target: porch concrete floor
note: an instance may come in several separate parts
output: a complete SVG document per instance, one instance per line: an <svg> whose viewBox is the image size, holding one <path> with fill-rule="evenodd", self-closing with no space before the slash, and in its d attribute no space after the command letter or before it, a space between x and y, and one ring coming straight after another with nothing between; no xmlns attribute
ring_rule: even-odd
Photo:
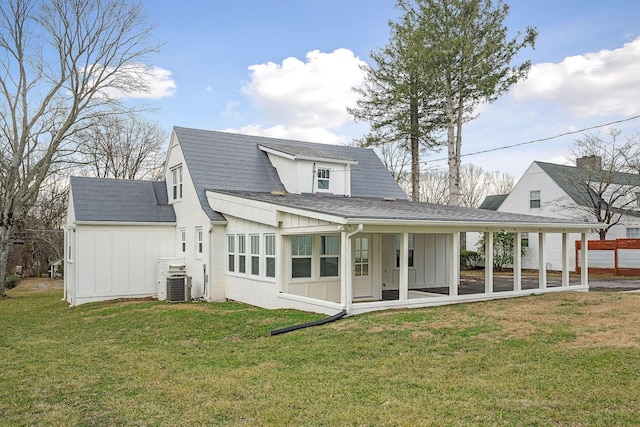
<svg viewBox="0 0 640 427"><path fill-rule="evenodd" d="M631 291L640 290L640 277L606 276L589 276L589 291ZM474 272L467 274L462 272L458 289L458 295L465 295L483 293L485 292L485 282L483 272ZM494 273L493 282L493 292L513 291L513 277L512 273ZM537 272L523 272L522 275L521 285L523 290L539 288L538 276ZM562 279L560 273L550 272L547 275L547 288L560 287L562 283ZM449 287L437 287L435 288L410 288L410 290L420 291L445 295L449 294ZM399 297L399 290L383 290L382 295L384 300L397 300ZM580 275L570 274L570 286L580 285Z"/></svg>

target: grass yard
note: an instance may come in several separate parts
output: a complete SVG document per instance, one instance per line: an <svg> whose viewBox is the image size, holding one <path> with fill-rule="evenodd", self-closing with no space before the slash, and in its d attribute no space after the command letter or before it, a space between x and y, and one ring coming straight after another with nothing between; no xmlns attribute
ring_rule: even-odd
<svg viewBox="0 0 640 427"><path fill-rule="evenodd" d="M268 334L273 329L318 319L320 315L283 310L269 311L235 303L196 303L172 305L155 301L126 301L89 304L70 309L61 299L62 291L45 291L20 286L8 292L12 298L0 300L0 426L37 425L148 426L282 425L325 426L504 425L640 425L640 293L601 292L581 293L558 293L489 302L411 310L378 312L273 337Z"/></svg>

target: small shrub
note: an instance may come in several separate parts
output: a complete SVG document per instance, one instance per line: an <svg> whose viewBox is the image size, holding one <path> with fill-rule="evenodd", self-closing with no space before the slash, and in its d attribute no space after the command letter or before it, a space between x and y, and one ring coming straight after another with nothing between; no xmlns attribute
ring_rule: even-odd
<svg viewBox="0 0 640 427"><path fill-rule="evenodd" d="M461 268L470 270L475 269L481 264L482 258L477 252L473 251L461 250L460 253L460 264Z"/></svg>
<svg viewBox="0 0 640 427"><path fill-rule="evenodd" d="M22 279L17 275L7 275L5 278L5 288L8 289L12 289L16 287L20 281Z"/></svg>

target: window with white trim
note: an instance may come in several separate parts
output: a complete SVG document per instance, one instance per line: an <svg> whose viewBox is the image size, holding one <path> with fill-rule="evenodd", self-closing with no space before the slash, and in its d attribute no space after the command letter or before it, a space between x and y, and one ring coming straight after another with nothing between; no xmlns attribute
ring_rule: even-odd
<svg viewBox="0 0 640 427"><path fill-rule="evenodd" d="M312 236L310 235L291 236L291 253L292 258L291 265L291 278L311 278L312 250Z"/></svg>
<svg viewBox="0 0 640 427"><path fill-rule="evenodd" d="M324 168L318 168L317 171L317 187L315 187L319 190L327 190L327 192L330 188L330 169Z"/></svg>
<svg viewBox="0 0 640 427"><path fill-rule="evenodd" d="M635 228L626 228L626 237L628 238L632 238L636 239L640 238L640 228L633 227Z"/></svg>
<svg viewBox="0 0 640 427"><path fill-rule="evenodd" d="M172 200L178 200L182 199L183 191L182 192L183 186L182 187L183 179L182 164L171 169Z"/></svg>
<svg viewBox="0 0 640 427"><path fill-rule="evenodd" d="M67 247L67 261L69 262L73 262L73 252L72 254L73 246L73 230L68 228L67 233L67 243L66 241Z"/></svg>
<svg viewBox="0 0 640 427"><path fill-rule="evenodd" d="M203 231L202 227L196 227L196 256L201 257L203 253Z"/></svg>
<svg viewBox="0 0 640 427"><path fill-rule="evenodd" d="M235 271L235 240L236 236L234 235L228 235L227 238L227 244L228 264L227 269L230 273Z"/></svg>
<svg viewBox="0 0 640 427"><path fill-rule="evenodd" d="M411 232L408 236L408 267L414 267L414 248L415 244L414 242L415 236ZM396 235L395 238L396 260L396 268L400 268L400 241L401 235Z"/></svg>
<svg viewBox="0 0 640 427"><path fill-rule="evenodd" d="M320 236L320 243L321 247L320 254L320 277L335 277L339 276L339 249L340 247L339 236Z"/></svg>
<svg viewBox="0 0 640 427"><path fill-rule="evenodd" d="M179 230L180 234L180 251L183 253L187 252L186 251L186 231L185 229L181 229Z"/></svg>
<svg viewBox="0 0 640 427"><path fill-rule="evenodd" d="M535 191L530 191L530 208L540 208L541 206L541 202L540 191L538 190L533 190Z"/></svg>
<svg viewBox="0 0 640 427"><path fill-rule="evenodd" d="M525 248L529 247L529 233L527 232L522 232L521 235L521 247L524 248Z"/></svg>
<svg viewBox="0 0 640 427"><path fill-rule="evenodd" d="M250 250L251 256L250 260L251 264L250 271L252 275L260 275L260 254L259 235L250 235Z"/></svg>
<svg viewBox="0 0 640 427"><path fill-rule="evenodd" d="M265 261L266 271L265 273L266 277L275 278L275 235L264 235L265 251Z"/></svg>
<svg viewBox="0 0 640 427"><path fill-rule="evenodd" d="M238 273L242 273L242 274L246 273L246 235L237 235L238 251Z"/></svg>

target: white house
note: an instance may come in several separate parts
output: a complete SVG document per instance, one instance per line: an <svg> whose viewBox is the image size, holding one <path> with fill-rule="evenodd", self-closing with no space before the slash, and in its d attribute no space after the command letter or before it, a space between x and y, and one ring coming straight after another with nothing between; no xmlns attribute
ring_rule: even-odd
<svg viewBox="0 0 640 427"><path fill-rule="evenodd" d="M564 290L588 290L587 275L583 273L580 283L570 284L567 262L560 287L549 287L543 273L534 289L522 285L518 257L511 287L507 292L494 292L492 271L486 271L484 289L474 294L459 293L459 232L486 232L490 244L493 231L536 232L544 236L557 233L566 244L569 232L585 236L595 224L570 220L410 202L372 150L174 127L165 165L165 182L126 181L72 177L66 235L65 293L70 305L106 299L137 297L168 298L170 272L181 272L190 277L190 298L208 301L235 300L266 308L292 308L330 314L346 311L350 314L396 307L419 307ZM565 245L567 260L571 247Z"/></svg>
<svg viewBox="0 0 640 427"><path fill-rule="evenodd" d="M602 188L619 192L618 202L625 208L616 212L620 214L620 223L611 227L607 234L607 239L630 238L640 238L640 175L626 173L604 174L607 182L598 182L599 159L595 157L578 158L577 167L536 161L532 163L508 195L488 196L480 208L507 212L577 220L580 217L588 220L584 207L593 205L592 200L599 201L604 208L608 203L597 194L603 194ZM539 269L540 240L537 233L521 234L522 244L527 249L522 259L522 268ZM551 235L545 240L546 270L562 270L562 244L558 235ZM581 234L569 233L570 247L575 248L575 241L582 238ZM571 272L576 270L575 250L571 250L570 257ZM589 240L599 239L598 231L594 229L587 236ZM612 201L614 196L607 199Z"/></svg>

